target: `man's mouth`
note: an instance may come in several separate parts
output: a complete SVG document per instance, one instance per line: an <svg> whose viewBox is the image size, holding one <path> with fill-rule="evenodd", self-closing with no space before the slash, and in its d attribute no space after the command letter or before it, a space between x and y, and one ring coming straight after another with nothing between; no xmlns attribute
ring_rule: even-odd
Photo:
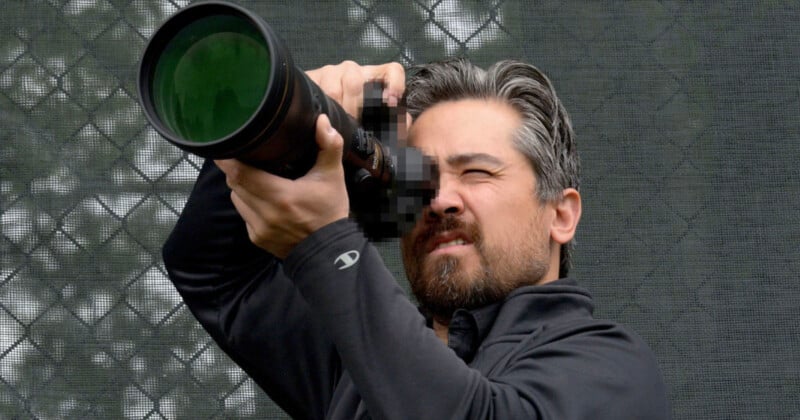
<svg viewBox="0 0 800 420"><path fill-rule="evenodd" d="M428 253L432 253L436 251L459 246L472 245L471 241L467 239L463 233L447 233L433 237L428 248Z"/></svg>
<svg viewBox="0 0 800 420"><path fill-rule="evenodd" d="M416 236L413 240L413 252L419 257L434 254L456 252L460 252L468 249L474 246L477 247L480 241L480 235L476 225L467 223L452 216L448 216L440 220L425 226Z"/></svg>
<svg viewBox="0 0 800 420"><path fill-rule="evenodd" d="M440 243L435 247L435 250L452 246L461 245L465 245L466 241L460 238L454 240L446 242Z"/></svg>

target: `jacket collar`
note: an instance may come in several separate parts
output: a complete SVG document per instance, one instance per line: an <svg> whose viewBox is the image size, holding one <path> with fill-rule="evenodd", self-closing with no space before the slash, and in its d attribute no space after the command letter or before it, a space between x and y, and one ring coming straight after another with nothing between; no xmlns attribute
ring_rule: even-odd
<svg viewBox="0 0 800 420"><path fill-rule="evenodd" d="M592 298L587 290L578 286L577 282L567 277L542 285L526 286L515 289L504 301L471 310L460 309L455 312L449 326L448 337L448 346L455 351L457 355L468 363L472 360L482 343L496 336L530 333L553 318L563 319L572 317L581 318L591 317L593 310Z"/></svg>

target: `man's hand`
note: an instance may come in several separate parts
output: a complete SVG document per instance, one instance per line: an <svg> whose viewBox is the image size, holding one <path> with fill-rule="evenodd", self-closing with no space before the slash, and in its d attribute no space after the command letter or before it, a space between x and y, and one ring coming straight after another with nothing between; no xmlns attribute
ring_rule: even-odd
<svg viewBox="0 0 800 420"><path fill-rule="evenodd" d="M373 65L361 66L352 61L345 61L337 65L330 65L306 72L307 76L313 81L331 98L340 104L348 114L360 120L360 113L363 102L363 94L364 82L378 80L384 82L383 101L390 106L396 106L405 91L405 73L403 67L398 63L390 63L379 65Z"/></svg>
<svg viewBox="0 0 800 420"><path fill-rule="evenodd" d="M225 174L228 186L232 189L231 198L236 209L245 221L250 240L256 245L282 259L303 239L321 227L348 216L349 209L342 162L343 139L332 127L326 115L319 115L316 126L316 137L319 150L316 163L306 175L295 180L286 179L266 172L232 159L214 161Z"/></svg>
<svg viewBox="0 0 800 420"><path fill-rule="evenodd" d="M316 121L316 140L319 147L319 152L316 163L306 175L295 180L291 180L270 174L232 159L214 161L226 175L227 183L232 190L231 200L246 224L250 240L255 244L283 260L295 246L313 232L328 224L349 216L349 206L342 163L343 138L331 127L328 116L322 115ZM335 66L327 66L306 73L329 96L340 104L352 116L358 117L363 100L363 86L366 81L379 80L384 84L383 99L390 105L396 105L405 88L405 75L401 64L393 63L376 66L360 66L350 60Z"/></svg>

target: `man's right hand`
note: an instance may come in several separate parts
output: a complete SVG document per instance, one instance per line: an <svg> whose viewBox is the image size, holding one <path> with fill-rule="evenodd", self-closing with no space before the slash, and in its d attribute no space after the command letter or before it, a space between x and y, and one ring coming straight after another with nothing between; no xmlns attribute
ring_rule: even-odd
<svg viewBox="0 0 800 420"><path fill-rule="evenodd" d="M341 105L347 113L359 120L363 102L364 84L368 81L380 81L384 84L383 99L388 106L396 106L405 91L405 71L401 64L395 62L378 65L360 65L352 61L344 61L336 65L329 65L305 72L307 76L321 88L324 93Z"/></svg>
<svg viewBox="0 0 800 420"><path fill-rule="evenodd" d="M232 159L215 161L217 165L226 175L226 181L231 190L231 200L245 222L250 240L255 244L283 260L297 244L319 228L348 216L349 206L342 163L343 139L331 126L327 116L320 116L316 123L316 140L320 148L316 163L306 175L294 180L287 179L256 169ZM396 105L405 90L405 70L397 63L374 66L360 66L349 60L338 65L322 67L308 72L308 76L330 97L336 101L353 117L358 118L363 99L364 82L378 80L384 84L383 100L390 106Z"/></svg>

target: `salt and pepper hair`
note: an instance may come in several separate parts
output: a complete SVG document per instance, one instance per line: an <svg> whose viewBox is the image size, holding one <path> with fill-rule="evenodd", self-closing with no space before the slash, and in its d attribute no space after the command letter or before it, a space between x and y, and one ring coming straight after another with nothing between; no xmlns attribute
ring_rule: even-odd
<svg viewBox="0 0 800 420"><path fill-rule="evenodd" d="M522 122L514 137L514 145L531 162L537 182L537 194L542 203L560 201L565 188L579 188L579 161L569 116L557 96L552 84L545 74L532 65L513 60L501 61L484 70L463 59L453 59L418 66L411 69L406 92L406 102L408 111L414 119L427 109L441 102L468 99L498 100L511 106L520 114ZM562 246L559 276L565 278L571 265L573 241Z"/></svg>

